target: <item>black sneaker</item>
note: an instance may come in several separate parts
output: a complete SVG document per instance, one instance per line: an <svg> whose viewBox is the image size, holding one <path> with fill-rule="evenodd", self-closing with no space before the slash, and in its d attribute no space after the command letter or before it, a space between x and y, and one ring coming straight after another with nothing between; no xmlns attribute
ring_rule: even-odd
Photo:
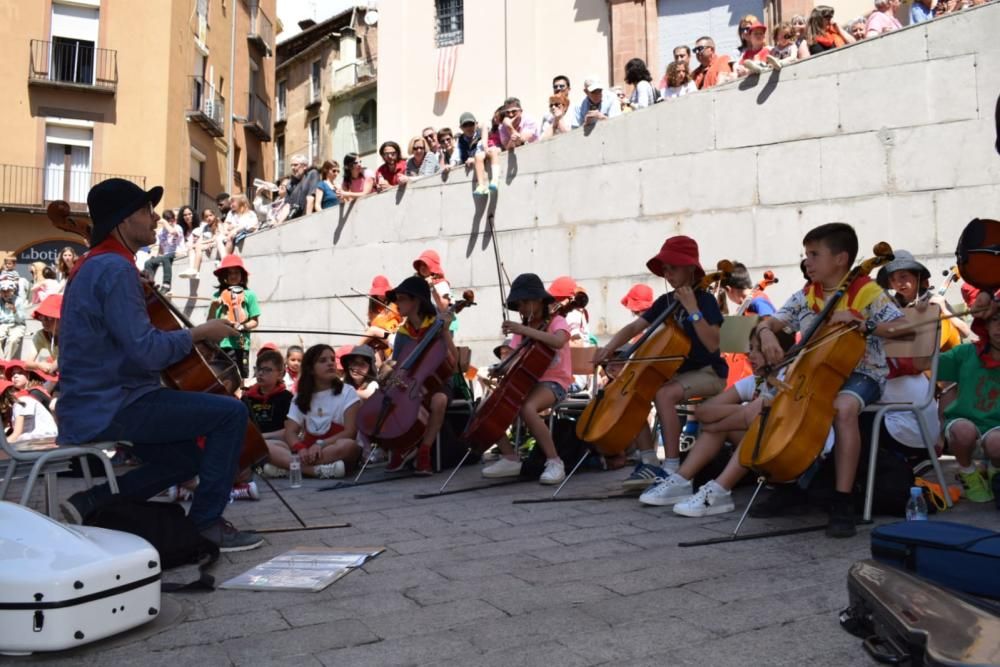
<svg viewBox="0 0 1000 667"><path fill-rule="evenodd" d="M215 522L206 528L199 531L205 538L218 545L221 553L251 550L260 547L264 542L264 538L252 531L239 531L229 522L220 518Z"/></svg>
<svg viewBox="0 0 1000 667"><path fill-rule="evenodd" d="M90 491L81 491L74 494L68 498L59 505L62 514L67 523L78 525L83 525L88 518L99 508Z"/></svg>
<svg viewBox="0 0 1000 667"><path fill-rule="evenodd" d="M857 532L856 527L856 522L853 510L852 505L849 499L835 498L831 505L830 509L829 522L825 532L828 537L835 538L847 538L855 536Z"/></svg>
<svg viewBox="0 0 1000 667"><path fill-rule="evenodd" d="M763 500L754 503L749 510L749 516L756 518L769 518L785 516L802 515L808 511L807 494L796 484L784 484L776 486Z"/></svg>

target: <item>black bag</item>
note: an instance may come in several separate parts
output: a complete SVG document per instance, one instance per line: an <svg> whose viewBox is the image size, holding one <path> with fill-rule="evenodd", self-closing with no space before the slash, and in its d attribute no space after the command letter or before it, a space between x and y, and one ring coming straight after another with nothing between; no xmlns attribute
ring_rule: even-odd
<svg viewBox="0 0 1000 667"><path fill-rule="evenodd" d="M204 571L219 558L219 546L200 534L181 506L171 503L152 502L117 497L95 512L85 521L89 525L134 534L148 541L159 553L163 570L186 565L197 564L201 575L198 581L181 587L214 588L214 579ZM165 585L163 590L180 590Z"/></svg>
<svg viewBox="0 0 1000 667"><path fill-rule="evenodd" d="M557 452L566 467L566 473L568 474L584 454L590 451L589 444L578 438L576 434L576 422L568 419L556 419L553 426L552 432ZM537 443L532 449L527 459L523 461L520 475L522 479L531 480L538 480L544 471L546 459L541 447Z"/></svg>

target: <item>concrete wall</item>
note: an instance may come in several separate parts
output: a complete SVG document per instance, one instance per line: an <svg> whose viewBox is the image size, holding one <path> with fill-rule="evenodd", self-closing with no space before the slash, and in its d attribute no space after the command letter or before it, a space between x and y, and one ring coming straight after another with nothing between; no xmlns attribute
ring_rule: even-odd
<svg viewBox="0 0 1000 667"><path fill-rule="evenodd" d="M480 306L461 315L460 343L473 346L477 363L484 363L499 338L500 312L494 251L484 233L491 218L496 222L501 253L509 276L534 270L547 282L564 273L574 276L590 293L592 322L600 335L623 326L630 316L618 303L632 282L643 280L659 291L663 282L646 272L645 262L669 235L684 233L698 239L706 266L724 258L746 262L756 278L765 269L775 269L782 282L770 292L778 302L800 286L800 240L808 229L833 220L853 223L866 251L880 239L910 250L937 271L951 262L959 230L974 216L996 217L1000 207L1000 159L994 148L993 106L1000 87L1000 5L988 5L792 65L779 74L746 80L670 102L602 124L588 134L580 131L522 149L505 158L501 187L488 203L473 198L470 180L460 172L411 184L407 188L359 200L352 208L329 210L249 239L244 252L268 327L355 329L356 323L333 295L350 295L351 286L365 291L373 274L385 273L396 283L411 272L410 263L425 247L438 249L454 289L475 288ZM344 299L359 316L365 311L362 298ZM294 342L295 336L266 335L256 341Z"/></svg>

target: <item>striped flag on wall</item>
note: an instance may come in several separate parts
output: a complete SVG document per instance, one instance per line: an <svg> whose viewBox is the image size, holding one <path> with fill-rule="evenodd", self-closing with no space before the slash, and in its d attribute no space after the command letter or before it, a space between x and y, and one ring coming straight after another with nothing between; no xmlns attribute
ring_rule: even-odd
<svg viewBox="0 0 1000 667"><path fill-rule="evenodd" d="M438 48L437 85L436 92L439 93L449 92L451 88L456 66L458 47L457 45Z"/></svg>

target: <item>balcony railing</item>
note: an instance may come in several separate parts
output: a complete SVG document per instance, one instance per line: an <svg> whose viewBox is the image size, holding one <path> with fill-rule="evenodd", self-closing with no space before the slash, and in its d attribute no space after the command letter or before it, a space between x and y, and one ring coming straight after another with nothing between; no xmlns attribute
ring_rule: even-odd
<svg viewBox="0 0 1000 667"><path fill-rule="evenodd" d="M274 44L274 30L272 24L268 17L261 11L258 0L251 0L249 5L250 11L250 26L247 38L249 43L254 44L268 55L272 55Z"/></svg>
<svg viewBox="0 0 1000 667"><path fill-rule="evenodd" d="M92 43L73 39L55 37L53 41L30 40L29 84L83 89L114 94L118 84L117 55L115 50L95 48Z"/></svg>
<svg viewBox="0 0 1000 667"><path fill-rule="evenodd" d="M142 176L101 173L69 167L36 167L8 164L0 164L0 206L29 210L44 210L50 201L61 200L67 201L73 210L87 211L86 197L92 186L108 178L120 178L128 180L144 188L146 179Z"/></svg>
<svg viewBox="0 0 1000 667"><path fill-rule="evenodd" d="M222 137L225 133L225 101L215 90L210 82L199 76L190 76L191 86L191 100L186 115L188 119L197 123L213 137Z"/></svg>
<svg viewBox="0 0 1000 667"><path fill-rule="evenodd" d="M271 134L272 130L271 119L271 111L264 99L253 93L249 93L248 98L248 120L246 126L247 129L254 134L262 141L271 141Z"/></svg>
<svg viewBox="0 0 1000 667"><path fill-rule="evenodd" d="M333 95L337 95L354 87L362 84L375 81L377 74L377 64L375 59L368 59L358 61L337 67L333 72Z"/></svg>

